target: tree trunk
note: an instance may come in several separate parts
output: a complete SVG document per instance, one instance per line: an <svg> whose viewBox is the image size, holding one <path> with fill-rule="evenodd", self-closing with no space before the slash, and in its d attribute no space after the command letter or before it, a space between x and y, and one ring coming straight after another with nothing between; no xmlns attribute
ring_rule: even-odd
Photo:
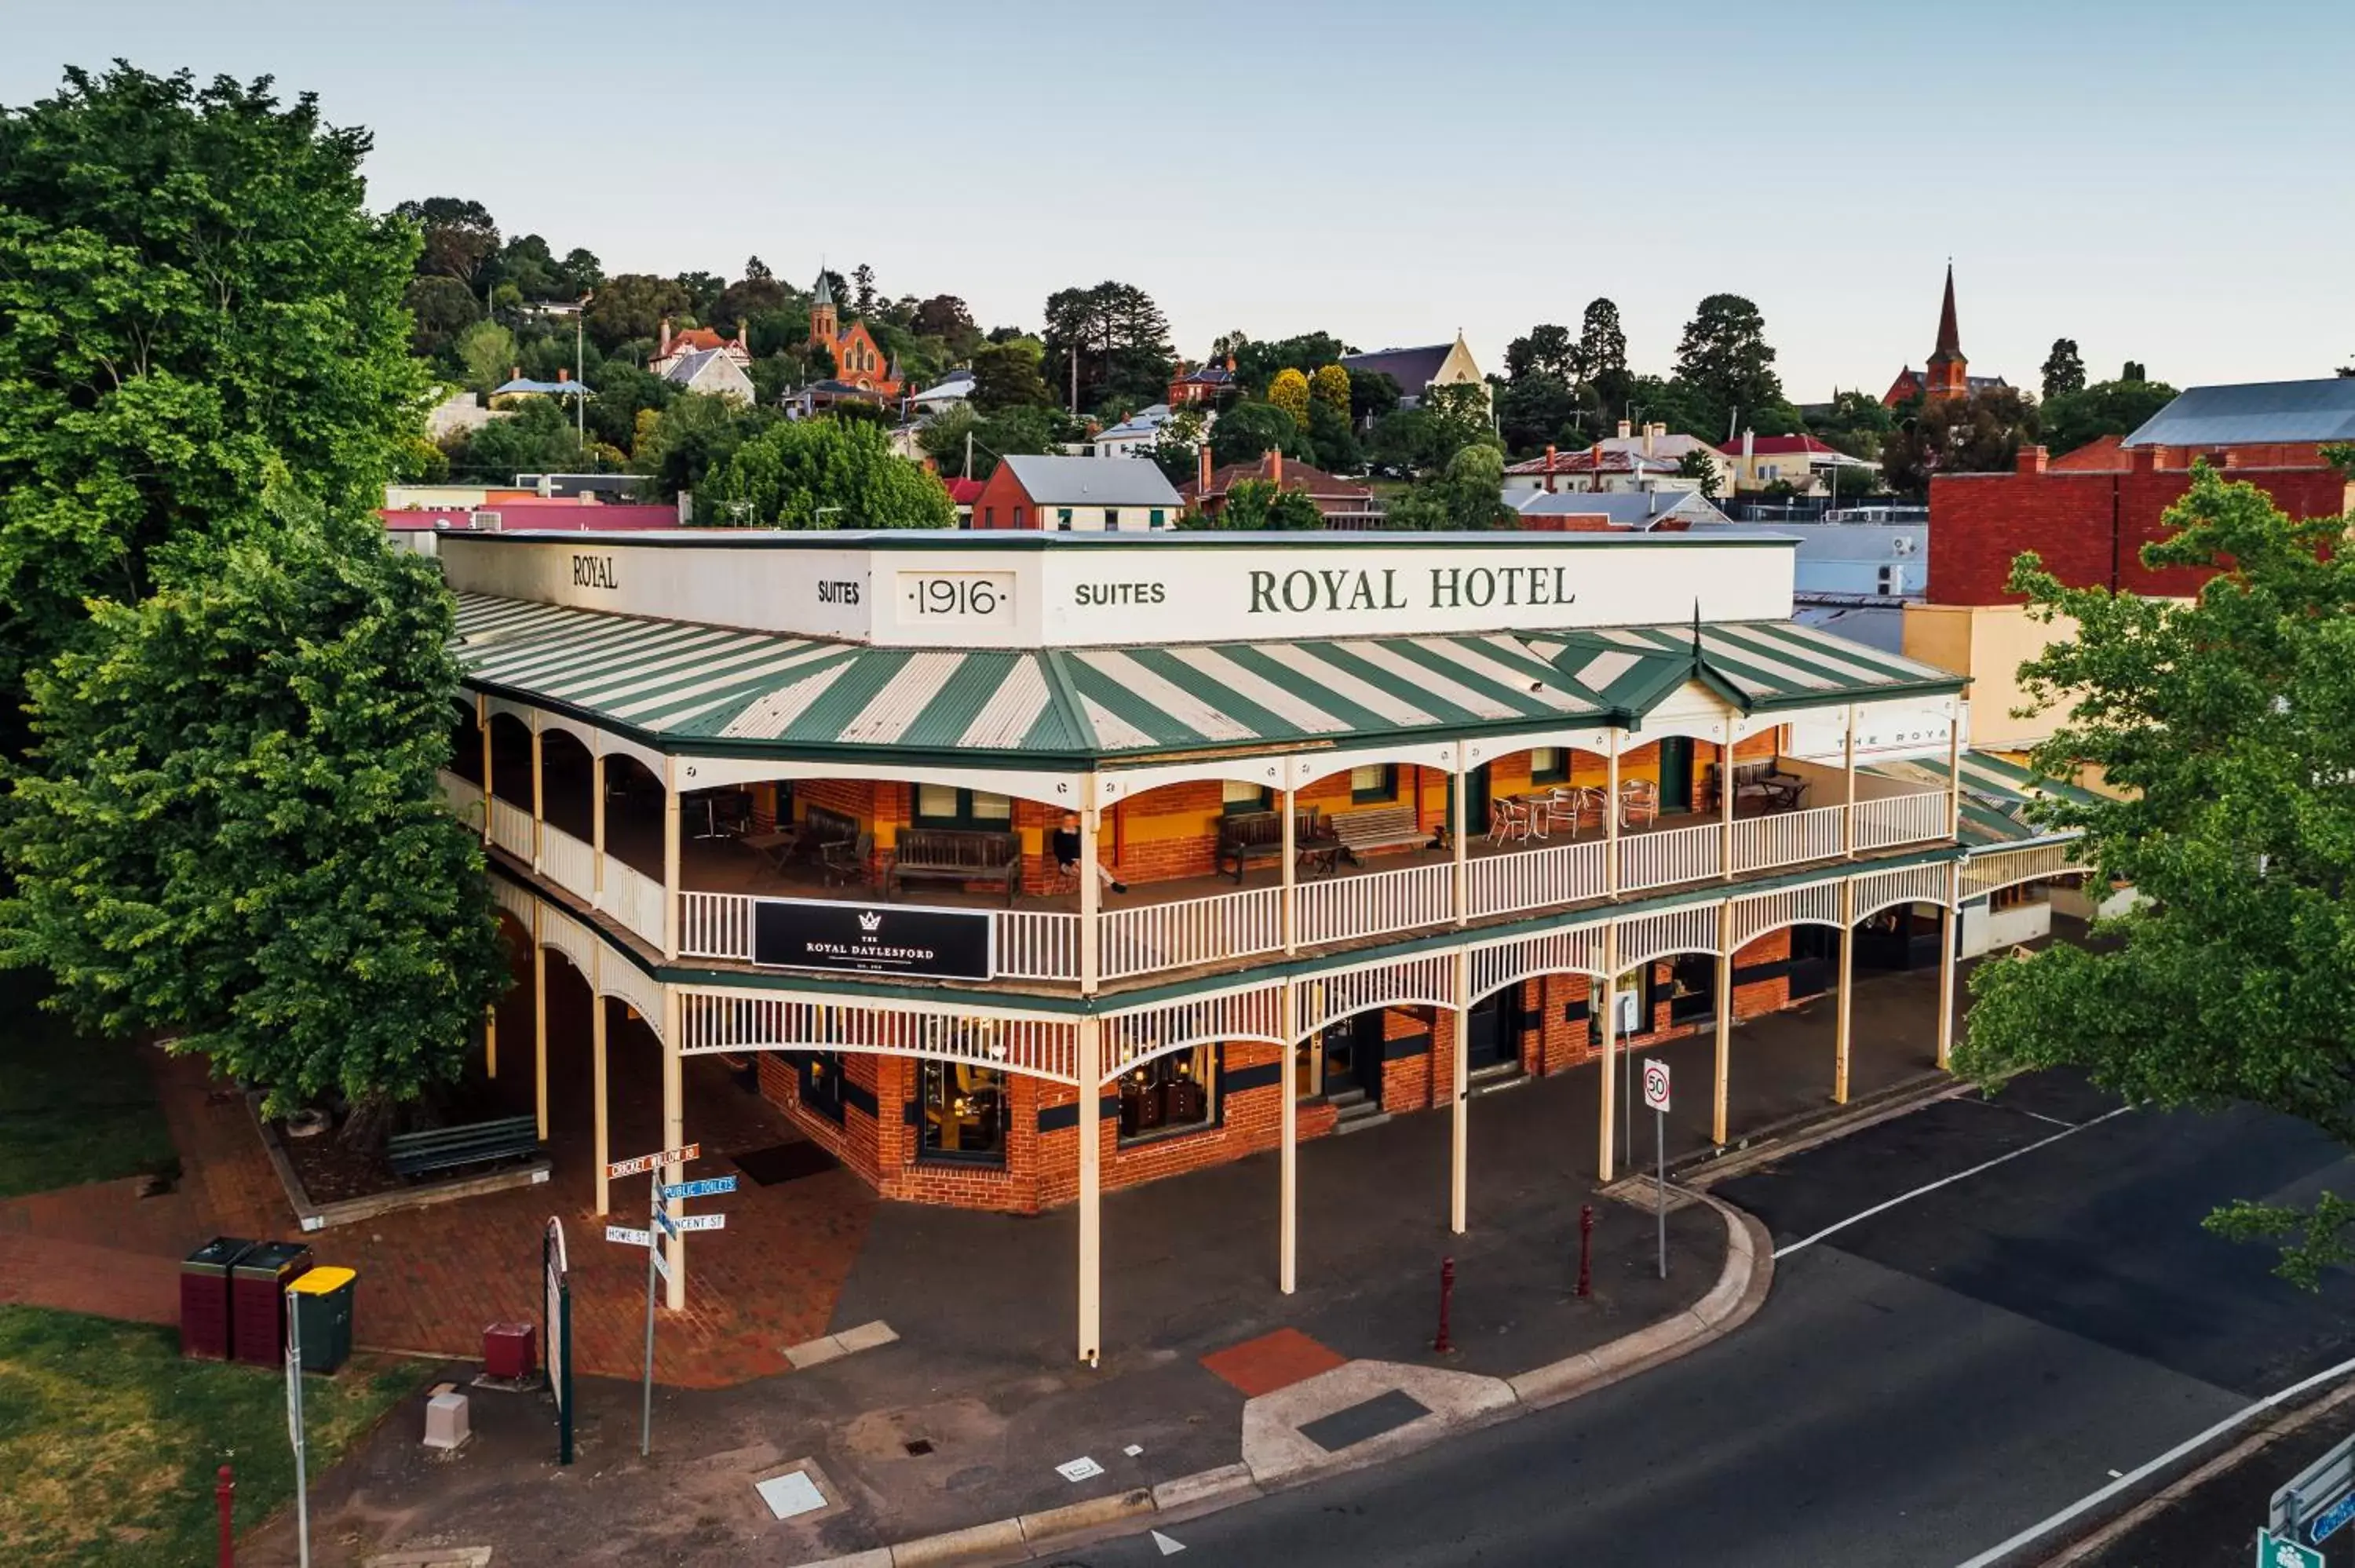
<svg viewBox="0 0 2355 1568"><path fill-rule="evenodd" d="M371 1091L354 1099L339 1134L339 1140L346 1149L362 1153L373 1153L381 1150L391 1131L396 1107L391 1097L380 1092Z"/></svg>

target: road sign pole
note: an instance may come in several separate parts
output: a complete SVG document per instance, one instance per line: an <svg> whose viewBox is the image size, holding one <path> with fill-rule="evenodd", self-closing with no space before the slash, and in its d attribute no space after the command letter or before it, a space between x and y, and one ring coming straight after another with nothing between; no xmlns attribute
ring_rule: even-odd
<svg viewBox="0 0 2355 1568"><path fill-rule="evenodd" d="M1656 1215L1657 1237L1657 1260L1658 1277L1664 1280L1668 1277L1666 1243L1665 1122L1665 1109L1656 1108L1657 1192L1656 1196Z"/></svg>
<svg viewBox="0 0 2355 1568"><path fill-rule="evenodd" d="M648 1257L647 1262L644 1381L643 1379L641 1455L645 1457L650 1452L652 1382L655 1334L656 1284L655 1251L659 1244L655 1235L658 1228L655 1216L659 1213L662 1169L658 1164L651 1173Z"/></svg>

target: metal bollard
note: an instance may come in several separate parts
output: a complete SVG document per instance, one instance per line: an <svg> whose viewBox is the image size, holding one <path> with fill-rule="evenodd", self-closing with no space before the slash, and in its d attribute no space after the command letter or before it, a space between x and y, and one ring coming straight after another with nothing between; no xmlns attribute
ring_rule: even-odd
<svg viewBox="0 0 2355 1568"><path fill-rule="evenodd" d="M1455 1263L1451 1255L1443 1258L1441 1276L1441 1289L1438 1330L1432 1348L1435 1352L1444 1354L1452 1351L1449 1326L1451 1301L1455 1280Z"/></svg>
<svg viewBox="0 0 2355 1568"><path fill-rule="evenodd" d="M1593 1210L1592 1204L1583 1204L1581 1211L1580 1226L1580 1256L1575 1296L1582 1299L1591 1296L1591 1253L1593 1224Z"/></svg>
<svg viewBox="0 0 2355 1568"><path fill-rule="evenodd" d="M218 1568L234 1568L233 1500L236 1483L231 1467L223 1464L218 1469L215 1491L218 1520Z"/></svg>

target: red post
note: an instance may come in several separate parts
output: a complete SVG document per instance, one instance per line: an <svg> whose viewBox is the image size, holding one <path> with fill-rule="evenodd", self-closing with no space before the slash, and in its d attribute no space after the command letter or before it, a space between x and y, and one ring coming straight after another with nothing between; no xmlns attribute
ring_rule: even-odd
<svg viewBox="0 0 2355 1568"><path fill-rule="evenodd" d="M218 1520L218 1568L234 1568L233 1500L236 1484L231 1466L224 1465L219 1467L215 1489Z"/></svg>
<svg viewBox="0 0 2355 1568"><path fill-rule="evenodd" d="M1592 1204L1582 1204L1580 1223L1580 1257L1575 1295L1581 1298L1591 1297L1591 1241L1593 1225L1593 1210Z"/></svg>
<svg viewBox="0 0 2355 1568"><path fill-rule="evenodd" d="M1450 1308L1455 1278L1455 1264L1452 1255L1444 1257L1441 1273L1441 1290L1438 1330L1433 1348L1435 1352L1444 1354L1453 1351L1449 1330Z"/></svg>

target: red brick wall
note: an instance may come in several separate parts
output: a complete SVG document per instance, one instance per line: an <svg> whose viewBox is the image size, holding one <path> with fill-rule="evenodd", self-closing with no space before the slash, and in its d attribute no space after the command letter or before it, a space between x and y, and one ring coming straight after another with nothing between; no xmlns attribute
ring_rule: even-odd
<svg viewBox="0 0 2355 1568"><path fill-rule="evenodd" d="M2019 602L2004 587L2014 556L2033 548L2069 586L2105 586L2149 595L2187 596L2197 592L2204 575L2190 568L2149 569L2139 559L2141 546L2166 535L2162 514L2190 489L2190 475L2173 464L2147 471L1939 475L1932 479L1928 598L1933 603L1964 605ZM2291 517L2336 516L2348 508L2350 489L2334 470L2304 467L2245 467L2233 463L2233 476L2257 484Z"/></svg>
<svg viewBox="0 0 2355 1568"><path fill-rule="evenodd" d="M1007 464L1000 462L985 483L972 508L972 528L1007 530L1015 527L1014 514L1018 506L1023 510L1022 528L1034 529L1040 526L1035 506Z"/></svg>

